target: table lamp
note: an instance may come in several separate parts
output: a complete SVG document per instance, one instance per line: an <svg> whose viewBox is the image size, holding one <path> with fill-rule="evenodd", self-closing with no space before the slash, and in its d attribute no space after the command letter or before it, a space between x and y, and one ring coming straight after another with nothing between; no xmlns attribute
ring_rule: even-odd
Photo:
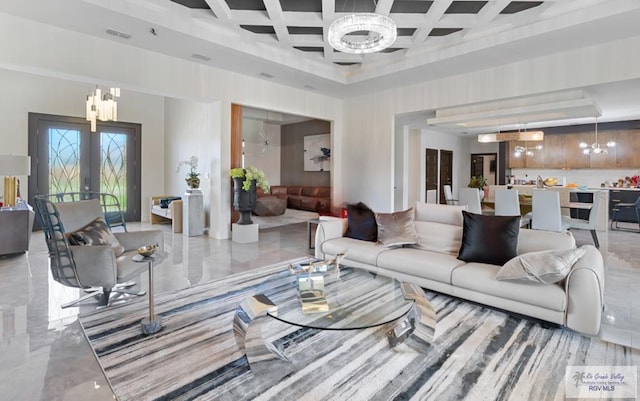
<svg viewBox="0 0 640 401"><path fill-rule="evenodd" d="M4 175L4 206L11 207L16 206L17 196L19 192L19 181L15 176L26 176L30 175L30 156L10 155L0 155L0 175Z"/></svg>

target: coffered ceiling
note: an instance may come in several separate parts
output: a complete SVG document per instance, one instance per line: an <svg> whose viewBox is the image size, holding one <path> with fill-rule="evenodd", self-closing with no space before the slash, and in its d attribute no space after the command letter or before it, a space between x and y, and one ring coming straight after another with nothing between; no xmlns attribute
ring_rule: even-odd
<svg viewBox="0 0 640 401"><path fill-rule="evenodd" d="M436 79L577 48L640 35L640 0L552 0L534 1L488 0L204 0L0 0L0 11L78 32L166 54L174 57L340 98L355 96L432 79ZM326 40L328 27L335 19L353 12L373 12L391 16L398 26L398 38L391 47L382 52L364 55L345 54L331 49ZM587 97L598 92L598 88L580 88L588 91Z"/></svg>

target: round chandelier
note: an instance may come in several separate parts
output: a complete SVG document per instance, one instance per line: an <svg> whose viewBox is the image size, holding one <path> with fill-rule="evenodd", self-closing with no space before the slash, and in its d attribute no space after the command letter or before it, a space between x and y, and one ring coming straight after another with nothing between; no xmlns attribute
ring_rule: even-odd
<svg viewBox="0 0 640 401"><path fill-rule="evenodd" d="M358 13L345 16L338 19L331 24L328 31L328 40L330 45L335 49L344 53L359 54L371 53L383 50L395 42L397 35L397 29L396 24L390 17L375 13ZM359 35L350 35L351 33L366 31L366 35L364 39Z"/></svg>

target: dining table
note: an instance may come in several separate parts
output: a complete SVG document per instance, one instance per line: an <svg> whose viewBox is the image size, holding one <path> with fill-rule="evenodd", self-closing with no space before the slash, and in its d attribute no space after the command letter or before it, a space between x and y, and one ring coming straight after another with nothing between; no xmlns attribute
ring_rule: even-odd
<svg viewBox="0 0 640 401"><path fill-rule="evenodd" d="M581 202L561 202L560 207L563 209L572 209L589 210L593 207L593 203ZM520 211L522 216L523 216L532 211L532 201L530 196L520 196ZM483 213L488 212L495 209L495 200L492 198L486 198L482 200Z"/></svg>

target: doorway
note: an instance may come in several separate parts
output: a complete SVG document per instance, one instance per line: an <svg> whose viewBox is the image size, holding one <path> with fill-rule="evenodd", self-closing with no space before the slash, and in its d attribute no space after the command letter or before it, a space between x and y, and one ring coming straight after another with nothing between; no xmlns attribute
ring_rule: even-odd
<svg viewBox="0 0 640 401"><path fill-rule="evenodd" d="M29 113L29 153L32 163L32 173L29 179L29 203L33 204L34 197L39 194L92 191L109 193L118 197L126 221L141 221L141 151L140 146L141 126L137 124L114 122L98 122L96 132L90 132L90 125L85 119L81 118Z"/></svg>
<svg viewBox="0 0 640 401"><path fill-rule="evenodd" d="M428 194L427 196L429 190L436 190L436 194L438 191L438 149L431 149L427 148L425 151L426 155L425 156L425 195L424 199L428 201Z"/></svg>
<svg viewBox="0 0 640 401"><path fill-rule="evenodd" d="M471 168L470 177L476 177L481 176L485 177L487 181L487 185L497 185L497 153L485 153L483 154L471 154L471 162L470 164Z"/></svg>
<svg viewBox="0 0 640 401"><path fill-rule="evenodd" d="M444 191L444 185L448 185L452 187L452 191L453 189L452 179L453 175L453 151L445 150L440 150L440 161L439 165L440 169L440 178L439 201L440 204L446 204L446 197Z"/></svg>

